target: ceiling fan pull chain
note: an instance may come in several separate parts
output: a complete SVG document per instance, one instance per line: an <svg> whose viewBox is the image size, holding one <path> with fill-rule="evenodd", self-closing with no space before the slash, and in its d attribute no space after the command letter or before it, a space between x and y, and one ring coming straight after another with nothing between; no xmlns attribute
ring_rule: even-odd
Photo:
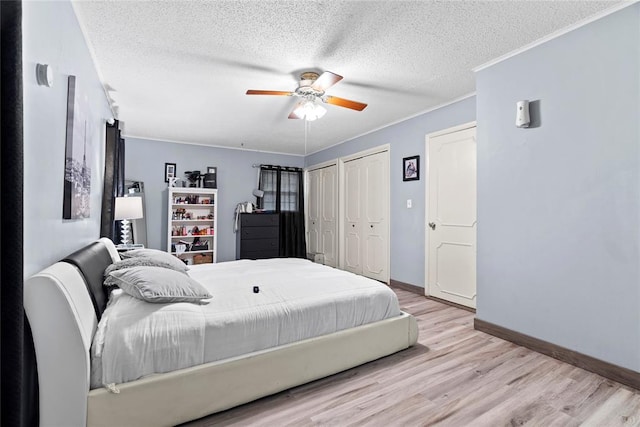
<svg viewBox="0 0 640 427"><path fill-rule="evenodd" d="M303 124L304 122L305 138L304 154L306 157L307 153L307 146L308 132L308 128L310 124L310 122L304 119Z"/></svg>

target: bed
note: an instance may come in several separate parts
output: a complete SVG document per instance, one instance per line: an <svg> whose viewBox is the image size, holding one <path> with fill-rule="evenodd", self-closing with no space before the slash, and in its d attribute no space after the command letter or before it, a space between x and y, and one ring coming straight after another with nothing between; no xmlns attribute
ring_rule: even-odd
<svg viewBox="0 0 640 427"><path fill-rule="evenodd" d="M357 320L361 325L344 329L339 317L316 312L316 318L332 318L332 322L317 322L315 327L289 331L278 327L273 339L258 339L242 331L239 349L217 349L211 361L121 382L110 388L99 386L105 383L92 367L92 345L99 327L107 320L114 325L122 316L113 310L121 300L130 305L130 300L113 298L108 306L102 280L105 268L121 258L109 239L100 239L25 281L25 308L33 333L38 369L40 396L40 426L118 425L122 426L173 425L195 419L327 376L405 349L417 342L417 326L414 317L402 312L396 314L383 303L378 311L388 311L391 316L380 320L363 319L364 315L354 312L344 317ZM264 270L284 268L279 262L291 262L288 287L303 307L320 296L303 294L295 284L302 275L331 274L327 287L339 291L340 275L348 273L300 260L268 261L264 263L240 262L222 263L215 267L198 267L189 271L190 276L202 282L219 278L211 305L200 313L200 307L191 308L201 317L215 319L209 323L228 325L217 334L236 328L232 323L216 320L216 313L224 310L227 299L238 298L244 301L254 297L246 293L233 298L232 288L244 285L253 287L260 277L268 277ZM268 307L274 306L270 299L287 299L273 289L268 279L260 281L257 297L264 298ZM155 312L154 304L140 302L134 313ZM286 310L292 311L295 306L287 300ZM364 288L374 283L362 278ZM260 325L267 323L264 316L258 319ZM309 336L307 329L320 329ZM334 330L323 330L330 323ZM247 343L259 344L246 348Z"/></svg>

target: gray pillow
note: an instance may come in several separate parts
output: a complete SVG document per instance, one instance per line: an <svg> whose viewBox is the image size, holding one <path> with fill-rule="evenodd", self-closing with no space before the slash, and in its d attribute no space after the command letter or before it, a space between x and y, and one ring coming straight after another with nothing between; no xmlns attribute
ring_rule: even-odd
<svg viewBox="0 0 640 427"><path fill-rule="evenodd" d="M126 293L136 298L153 303L186 302L198 302L203 299L212 298L211 294L200 284L185 274L172 270L160 267L146 266L140 266L123 269L111 272L108 276L113 279L113 283L119 287Z"/></svg>
<svg viewBox="0 0 640 427"><path fill-rule="evenodd" d="M185 272L189 269L181 260L167 252L162 251L154 249L139 249L123 252L120 255L122 259L125 259L137 257L146 257L150 258L170 264L174 266L176 270L181 270Z"/></svg>
<svg viewBox="0 0 640 427"><path fill-rule="evenodd" d="M169 263L145 256L140 256L136 257L130 258L115 262L106 268L104 274L105 280L103 285L107 287L117 286L113 281L113 277L108 276L112 272L127 268L142 266L152 266L165 268L181 272L186 275L184 268L176 268L175 263Z"/></svg>

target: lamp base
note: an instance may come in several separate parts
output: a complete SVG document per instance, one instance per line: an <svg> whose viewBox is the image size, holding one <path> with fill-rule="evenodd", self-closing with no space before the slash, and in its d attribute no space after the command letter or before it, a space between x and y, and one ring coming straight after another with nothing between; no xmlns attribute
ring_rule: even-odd
<svg viewBox="0 0 640 427"><path fill-rule="evenodd" d="M121 221L121 243L126 246L130 244L129 240L130 230L130 221L126 219L125 219Z"/></svg>

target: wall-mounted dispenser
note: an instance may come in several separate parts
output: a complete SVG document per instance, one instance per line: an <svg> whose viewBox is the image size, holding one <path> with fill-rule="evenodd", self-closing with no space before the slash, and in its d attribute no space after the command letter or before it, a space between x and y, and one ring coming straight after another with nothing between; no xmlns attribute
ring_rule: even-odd
<svg viewBox="0 0 640 427"><path fill-rule="evenodd" d="M525 128L529 127L530 123L529 102L528 100L523 100L517 102L516 126L520 128Z"/></svg>

